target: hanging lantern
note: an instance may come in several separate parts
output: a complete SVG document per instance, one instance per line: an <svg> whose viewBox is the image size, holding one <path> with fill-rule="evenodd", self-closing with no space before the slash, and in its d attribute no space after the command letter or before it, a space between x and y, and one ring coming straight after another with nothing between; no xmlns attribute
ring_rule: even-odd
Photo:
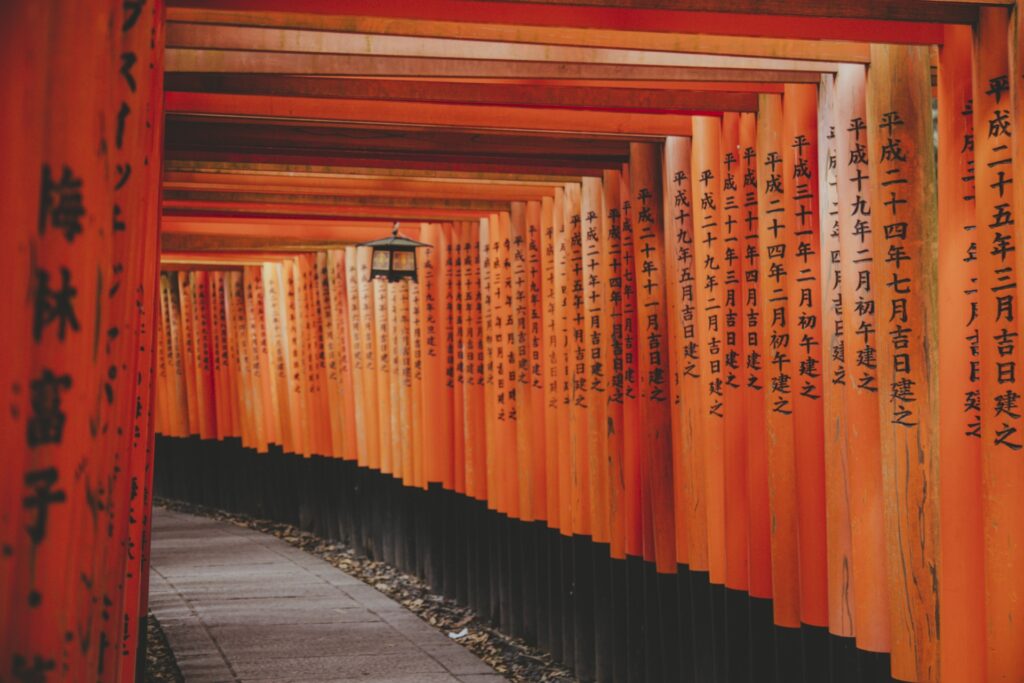
<svg viewBox="0 0 1024 683"><path fill-rule="evenodd" d="M428 247L432 245L407 238L398 233L399 223L395 221L391 236L358 245L373 248L371 263L371 278L384 277L391 282L395 282L407 279L417 282L416 253L416 247Z"/></svg>

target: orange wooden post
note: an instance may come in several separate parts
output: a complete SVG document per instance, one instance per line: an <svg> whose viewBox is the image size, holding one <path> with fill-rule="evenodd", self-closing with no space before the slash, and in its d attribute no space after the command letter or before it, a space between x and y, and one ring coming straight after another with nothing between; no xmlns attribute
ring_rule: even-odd
<svg viewBox="0 0 1024 683"><path fill-rule="evenodd" d="M497 256L499 264L495 274L497 279L495 314L495 330L497 365L496 369L498 410L497 415L498 424L497 461L500 474L498 481L499 496L497 509L515 518L519 513L519 471L517 459L518 447L516 417L516 399L514 373L514 292L511 265L513 228L509 211L498 214L496 237L492 242L498 244Z"/></svg>
<svg viewBox="0 0 1024 683"><path fill-rule="evenodd" d="M559 491L558 489L560 531L565 536L572 536L574 529L572 474L572 424L570 416L572 409L572 360L570 354L572 339L572 305L571 242L574 195L578 195L578 189L571 184L566 184L563 189L561 204L561 222L555 233L555 279L557 332L559 340L558 358L559 378L559 404L556 421L563 427L559 430L557 447Z"/></svg>
<svg viewBox="0 0 1024 683"><path fill-rule="evenodd" d="M741 324L742 303L741 294L743 228L741 220L740 190L742 179L740 175L739 113L726 112L722 119L719 150L720 214L721 261L720 284L723 305L718 315L724 342L721 373L724 410L723 487L725 537L724 544L726 562L724 579L727 587L742 591L748 589L748 565L749 503L747 495L747 468L745 410L743 391L742 360L745 348Z"/></svg>
<svg viewBox="0 0 1024 683"><path fill-rule="evenodd" d="M784 187L782 101L781 95L759 95L756 148L758 169L758 225L760 249L758 285L762 299L761 318L761 340L765 373L766 444L772 525L771 539L773 607L776 625L794 629L800 625L798 552L796 503L797 493L795 454L793 448L793 371L790 323L787 317L788 283L786 252L790 227L787 223Z"/></svg>
<svg viewBox="0 0 1024 683"><path fill-rule="evenodd" d="M702 431L700 427L702 416L700 403L703 387L701 381L701 329L697 306L698 298L697 259L695 247L692 175L692 138L668 137L665 148L666 211L671 218L671 229L666 229L666 270L669 286L669 310L672 322L669 328L673 382L673 432L675 491L676 554L678 561L695 571L708 572L708 536L704 463L705 452L701 446Z"/></svg>
<svg viewBox="0 0 1024 683"><path fill-rule="evenodd" d="M424 250L422 262L419 266L423 316L424 387L429 389L433 398L423 403L423 416L427 483L439 483L445 481L445 462L450 452L452 437L451 404L448 395L445 358L448 317L446 305L447 287L444 258L447 248L447 238L439 223L432 223L424 226L421 238L432 246Z"/></svg>
<svg viewBox="0 0 1024 683"><path fill-rule="evenodd" d="M271 359L271 372L274 384L273 395L276 399L276 443L281 446L291 443L293 427L290 413L288 409L289 393L288 353L285 318L286 314L282 263L266 263L264 270L265 300L267 305L268 327L268 342ZM350 343L350 331L347 326L344 331L346 338L346 345ZM347 280L349 268L345 268L341 276ZM228 354L232 354L230 342L225 342L229 349ZM238 413L233 410L233 421ZM353 444L356 436L353 432Z"/></svg>
<svg viewBox="0 0 1024 683"><path fill-rule="evenodd" d="M388 433L390 437L388 448L390 452L390 474L399 481L404 477L403 460L404 449L401 440L401 431L402 411L400 391L400 377L403 360L398 354L398 338L404 336L400 327L399 314L397 303L401 283L385 282L383 287L386 305L386 317L387 337L386 352L388 359L386 382L386 391L389 397L390 410L388 416Z"/></svg>
<svg viewBox="0 0 1024 683"><path fill-rule="evenodd" d="M211 360L214 382L215 400L215 439L222 440L232 435L227 431L229 427L229 418L230 402L221 396L226 384L227 368L222 366L221 359L222 355L223 295L223 273L209 272L209 289L208 312L211 328Z"/></svg>
<svg viewBox="0 0 1024 683"><path fill-rule="evenodd" d="M938 415L935 346L926 342L938 335L935 252L926 245L936 245L935 169L934 165L929 60L927 48L872 45L867 85L867 125L872 195L874 276L878 286L879 387L885 398L881 405L881 435L892 632L892 665L894 677L930 681L938 677L937 569L938 513Z"/></svg>
<svg viewBox="0 0 1024 683"><path fill-rule="evenodd" d="M606 276L603 311L606 320L607 354L604 359L604 392L607 407L605 432L607 459L607 500L608 532L611 558L624 561L626 557L625 522L625 472L623 456L624 427L623 423L624 391L624 349L622 283L624 269L621 249L622 225L620 188L621 182L620 171L606 170L602 178L601 230Z"/></svg>
<svg viewBox="0 0 1024 683"><path fill-rule="evenodd" d="M377 369L379 361L379 354L375 344L377 326L373 284L370 280L372 248L357 248L357 285L359 290L360 308L360 326L363 337L362 345L363 355L363 418L366 423L367 454L365 463L361 463L372 469L380 469L382 444L379 426L386 416L378 399Z"/></svg>
<svg viewBox="0 0 1024 683"><path fill-rule="evenodd" d="M465 244L465 236L462 223L458 221L451 226L452 238L449 275L450 279L452 366L453 409L453 450L452 454L454 471L453 490L462 493L466 491L466 479L467 457L465 409L465 371L463 339L465 328L463 303L465 284L463 280L463 252Z"/></svg>
<svg viewBox="0 0 1024 683"><path fill-rule="evenodd" d="M341 417L340 421L342 457L348 460L355 460L358 452L355 406L356 395L354 386L355 378L350 330L351 326L350 301L354 295L349 286L347 261L348 257L347 250L330 250L331 281L330 302L330 312L335 335L337 372L340 376L339 383ZM271 290L268 295L274 296Z"/></svg>
<svg viewBox="0 0 1024 683"><path fill-rule="evenodd" d="M836 121L835 75L822 75L818 90L818 193L821 205L821 242L822 318L821 322L823 349L822 354L824 446L827 558L828 621L830 634L851 638L855 635L853 586L848 579L852 560L847 447L847 427L845 407L845 389L847 382L846 336L843 321L842 262L838 176L839 170L837 137L844 134Z"/></svg>
<svg viewBox="0 0 1024 683"><path fill-rule="evenodd" d="M543 318L544 332L542 347L543 352L545 419L545 493L547 525L549 529L559 529L561 525L559 489L559 441L560 427L558 416L560 408L561 354L558 321L560 314L557 275L557 235L561 231L563 207L563 189L555 188L553 197L545 199L542 203L542 222L541 241Z"/></svg>
<svg viewBox="0 0 1024 683"><path fill-rule="evenodd" d="M179 332L182 363L185 379L186 397L186 405L188 412L188 434L195 435L199 433L199 419L195 385L196 381L194 360L195 356L194 352L193 319L192 311L193 305L190 273L185 272L176 273L181 326ZM233 288L232 295L236 294Z"/></svg>
<svg viewBox="0 0 1024 683"><path fill-rule="evenodd" d="M517 464L518 485L516 492L518 499L518 518L524 521L532 521L536 518L533 509L535 479L532 446L533 427L532 422L532 398L530 388L529 346L529 333L528 329L530 313L527 218L525 201L510 204L509 260L508 264L510 311L511 328L507 333L510 392L514 393L514 420L516 435L515 460Z"/></svg>
<svg viewBox="0 0 1024 683"><path fill-rule="evenodd" d="M253 272L253 294L256 330L254 335L259 361L259 382L257 388L260 397L262 412L260 426L262 431L259 450L266 453L269 444L274 438L273 422L276 405L274 398L274 386L268 337L267 312L263 275L264 271L263 267L254 267ZM326 433L329 428L325 419L323 425ZM320 347L323 343L322 336L318 335ZM321 392L322 400L327 398ZM319 354L322 363L323 353ZM320 369L322 374L324 370L322 365Z"/></svg>
<svg viewBox="0 0 1024 683"><path fill-rule="evenodd" d="M586 482L591 536L594 543L609 543L609 525L607 491L607 404L604 392L605 358L608 354L607 336L610 322L604 312L604 291L607 276L602 265L602 257L606 250L602 240L602 178L585 176L582 180L581 207L582 324L584 337L579 340L585 353L583 379L588 425L588 439L586 448L588 463L588 478Z"/></svg>
<svg viewBox="0 0 1024 683"><path fill-rule="evenodd" d="M412 351L409 344L410 339L409 280L396 283L394 299L395 316L396 320L395 341L398 412L398 428L397 437L401 455L401 480L405 486L415 486L415 469L413 461L412 406Z"/></svg>
<svg viewBox="0 0 1024 683"><path fill-rule="evenodd" d="M866 72L863 66L850 65L839 68L835 83L836 188L839 207L840 270L846 387L843 397L849 454L846 463L850 502L851 580L857 643L861 649L877 652L889 651L889 595L886 586L886 557L882 471L879 430L879 386L877 372L878 347L876 298L881 285L872 269L874 240L877 236L872 225L867 144L865 98Z"/></svg>
<svg viewBox="0 0 1024 683"><path fill-rule="evenodd" d="M978 263L978 321L980 354L981 442L985 544L987 677L991 680L1024 679L1024 655L1019 644L1024 641L1024 598L1016 585L1024 571L1024 508L1020 494L1024 479L1021 452L1024 447L1024 420L1018 405L1024 379L1017 376L1019 333L1019 268L1024 262L1018 253L1021 231L1014 218L1014 170L1012 136L1019 133L1012 128L1008 43L1010 14L1009 8L983 8L975 28L973 96L975 159L976 234Z"/></svg>
<svg viewBox="0 0 1024 683"><path fill-rule="evenodd" d="M556 235L562 228L562 189L557 187L553 197L543 199L541 209L540 251L541 255L541 294L543 305L542 365L543 373L541 380L543 384L545 447L545 518L549 529L558 529L560 525L559 503L558 492L559 488L558 469L559 462L558 445L560 426L558 419L560 391L560 343L557 320L560 313L557 303L558 295L556 284Z"/></svg>
<svg viewBox="0 0 1024 683"><path fill-rule="evenodd" d="M409 328L409 345L411 357L411 403L410 412L412 443L412 457L414 470L413 485L422 489L427 488L426 465L426 454L428 447L425 441L426 428L423 420L425 393L424 379L425 373L424 312L422 302L422 292L423 284L419 274L423 270L419 267L425 256L425 249L417 249L417 281L410 283L408 303L410 313ZM422 224L420 234L425 234L426 224Z"/></svg>
<svg viewBox="0 0 1024 683"><path fill-rule="evenodd" d="M630 143L630 184L633 204L638 321L637 337L638 341L639 395L643 406L642 443L641 453L650 484L655 566L660 573L674 573L676 569L673 484L668 351L664 242L664 225L662 213L661 148L649 143Z"/></svg>
<svg viewBox="0 0 1024 683"><path fill-rule="evenodd" d="M704 495L707 524L708 567L711 583L722 585L725 580L726 525L725 520L725 458L726 448L725 417L728 407L725 400L728 345L726 341L726 269L724 230L721 219L721 120L716 117L695 117L690 177L694 206L694 232L695 286L701 344L698 429L701 433L701 449L704 462Z"/></svg>
<svg viewBox="0 0 1024 683"><path fill-rule="evenodd" d="M487 501L487 509L495 509L495 503L498 490L497 479L499 472L497 465L498 414L496 367L497 363L496 344L496 311L498 283L498 245L496 244L497 216L493 214L480 220L481 262L480 270L482 294L481 304L482 330L484 344L482 356L484 367L483 377L485 402L484 413Z"/></svg>
<svg viewBox="0 0 1024 683"><path fill-rule="evenodd" d="M543 272L541 237L543 226L541 201L529 201L526 207L526 226L525 253L527 282L526 286L527 318L525 333L527 337L525 352L526 391L530 393L528 425L529 455L532 459L532 515L535 520L547 520L547 438L545 425L546 405L544 398L544 368L543 339L544 335ZM479 247L476 255L479 263ZM521 372L525 371L521 363Z"/></svg>
<svg viewBox="0 0 1024 683"><path fill-rule="evenodd" d="M585 311L585 300L583 266L583 188L581 183L567 184L565 194L569 210L569 220L565 227L568 233L568 307L567 312L570 335L567 361L570 381L569 387L570 463L569 477L572 507L572 534L587 536L591 535L590 507L589 458L587 450L589 439L587 378L586 374Z"/></svg>
<svg viewBox="0 0 1024 683"><path fill-rule="evenodd" d="M940 422L940 545L939 582L941 614L940 663L942 680L985 680L985 644L984 531L982 495L981 424L977 319L979 277L976 233L973 99L971 64L971 29L963 26L947 26L939 55L938 89L939 273L939 350L941 411Z"/></svg>
<svg viewBox="0 0 1024 683"><path fill-rule="evenodd" d="M25 476L32 464L30 453L41 447L48 450L44 469L57 466L61 457L59 446L28 443L32 384L58 398L52 413L58 431L50 431L51 443L67 424L73 397L68 395L67 368L50 365L50 375L32 375L29 359L33 356L33 312L26 295L14 296L14 287L6 287L0 298L0 313L5 325L4 353L0 359L0 383L5 403L12 407L0 414L0 446L5 454L4 475L0 481L0 549L10 549L0 561L0 663L9 668L18 658L27 663L37 655L44 656L28 638L15 638L19 617L23 616L32 577L24 575L20 567L35 550L24 545L23 500L26 496ZM7 3L0 8L1 35L0 58L7 69L20 76L3 78L0 91L10 105L0 110L0 145L9 164L20 167L22 172L6 174L0 186L0 206L4 207L4 220L12 227L0 233L0 264L9 282L28 283L35 277L29 256L36 241L31 227L38 223L40 190L39 179L44 160L42 140L48 116L45 87L26 87L26 82L44 83L49 79L48 71L50 6L33 3ZM60 617L55 604L46 609L50 622ZM54 633L39 646L55 645L58 639ZM44 543L59 546L62 540L52 538ZM83 434L72 425L68 433Z"/></svg>
<svg viewBox="0 0 1024 683"><path fill-rule="evenodd" d="M332 310L333 266L331 250L323 250L316 253L317 276L316 285L322 352L320 363L321 368L322 396L321 403L325 421L325 440L330 449L329 456L340 459L342 453L342 439L343 411L340 400L340 378L337 361L339 350ZM269 336L269 326L267 329L268 363L267 373L273 378ZM264 298L266 290L266 267L263 268ZM269 319L269 304L264 315ZM273 399L273 382L271 388L271 396ZM273 427L273 417L271 417L271 431Z"/></svg>
<svg viewBox="0 0 1024 683"><path fill-rule="evenodd" d="M760 252L758 222L757 120L755 114L741 114L739 135L742 218L742 284L744 352L743 388L747 438L747 489L749 520L749 592L752 597L769 599L772 595L771 531L767 456L765 434L765 366L761 322L763 313L760 283Z"/></svg>
<svg viewBox="0 0 1024 683"><path fill-rule="evenodd" d="M800 601L802 622L817 626L828 626L828 610L822 385L821 276L821 247L818 204L817 95L815 85L800 84L785 86L783 105L783 169L786 190L788 231L786 265L789 276L788 305L792 364L793 420L800 428L794 430L797 481L800 566Z"/></svg>
<svg viewBox="0 0 1024 683"><path fill-rule="evenodd" d="M365 371L366 353L363 342L364 338L359 279L358 253L356 247L346 247L345 252L345 275L348 293L349 339L352 357L352 380L354 395L353 403L355 422L355 456L359 465L363 465L367 462L368 444L368 427L365 415Z"/></svg>
<svg viewBox="0 0 1024 683"><path fill-rule="evenodd" d="M479 500L487 500L487 466L486 437L484 419L484 390L482 372L482 325L481 312L480 229L479 222L466 222L463 227L466 237L463 254L463 316L464 320L463 355L465 384L464 409L467 453L466 458L468 471L472 472L472 483L467 476L467 493Z"/></svg>
<svg viewBox="0 0 1024 683"><path fill-rule="evenodd" d="M630 171L627 164L620 175L622 269L623 273L621 289L623 313L623 458L625 475L624 495L626 554L635 557L643 557L643 549L640 432L640 402L638 358L638 318L637 303L636 248Z"/></svg>

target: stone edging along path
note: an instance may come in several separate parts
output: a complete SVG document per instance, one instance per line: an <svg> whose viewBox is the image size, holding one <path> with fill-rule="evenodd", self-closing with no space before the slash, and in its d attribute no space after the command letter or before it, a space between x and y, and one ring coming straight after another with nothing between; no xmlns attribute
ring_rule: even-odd
<svg viewBox="0 0 1024 683"><path fill-rule="evenodd" d="M432 593L427 585L417 577L402 572L390 565L361 556L348 546L326 540L288 524L266 521L180 501L158 498L155 504L170 510L216 519L272 535L299 549L316 556L376 589L420 617L424 621L446 634L461 634L465 629L465 635L449 641L463 646L507 678L514 681L549 682L573 681L572 672L554 662L549 654L532 647L520 639L510 637L495 629L470 610L445 597Z"/></svg>

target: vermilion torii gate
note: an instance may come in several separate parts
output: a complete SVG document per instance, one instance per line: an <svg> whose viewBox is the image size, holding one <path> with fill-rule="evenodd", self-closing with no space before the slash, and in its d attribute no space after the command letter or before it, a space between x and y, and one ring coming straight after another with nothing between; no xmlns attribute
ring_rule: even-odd
<svg viewBox="0 0 1024 683"><path fill-rule="evenodd" d="M162 493L300 522L398 564L572 666L581 680L814 681L1024 681L1024 457L1019 350L1017 137L1021 106L1020 12L1012 2L791 2L429 0L407 3L245 0L9 3L0 11L5 29L3 231L7 352L0 363L5 476L0 478L0 681L133 680L144 613L155 432L161 434L156 485ZM417 282L370 280L371 250L355 245L388 233L393 222L420 241Z"/></svg>

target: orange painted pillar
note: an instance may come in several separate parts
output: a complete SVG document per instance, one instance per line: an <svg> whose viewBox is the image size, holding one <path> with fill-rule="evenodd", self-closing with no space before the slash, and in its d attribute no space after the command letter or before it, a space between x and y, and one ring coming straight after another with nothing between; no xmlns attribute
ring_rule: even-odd
<svg viewBox="0 0 1024 683"><path fill-rule="evenodd" d="M722 203L721 150L722 121L716 117L699 116L693 119L693 145L690 175L694 206L694 229L695 283L701 351L700 356L700 381L698 426L704 470L704 496L707 521L707 547L710 582L721 585L725 583L726 545L725 459L728 446L725 429L726 393L727 356L731 349L726 340L727 303L725 288L727 266L725 256L724 230L721 218Z"/></svg>
<svg viewBox="0 0 1024 683"><path fill-rule="evenodd" d="M638 344L639 395L643 413L640 436L640 451L651 494L649 509L651 513L656 568L659 573L675 573L676 566L671 430L671 407L669 391L668 326L664 247L664 225L662 213L662 172L661 147L650 143L630 143L630 182L632 199L638 320L637 338Z"/></svg>
<svg viewBox="0 0 1024 683"><path fill-rule="evenodd" d="M841 263L840 271L843 318L846 390L843 396L849 454L846 474L850 499L851 579L857 646L875 652L887 652L890 646L889 593L886 587L887 566L879 414L881 390L878 379L877 298L881 284L873 269L873 244L877 236L872 224L870 171L868 161L865 99L866 71L863 66L845 65L836 74L835 93L836 186L838 198Z"/></svg>
<svg viewBox="0 0 1024 683"><path fill-rule="evenodd" d="M1020 493L1024 484L1022 453L1024 449L1024 422L1019 405L1024 379L1016 373L1020 350L1020 278L1018 269L1024 262L1019 255L1021 228L1015 222L1013 197L1015 190L1012 136L1019 133L1012 128L1008 43L1010 14L1009 8L982 8L974 34L973 116L975 136L975 211L978 266L978 326L980 354L981 440L985 558L987 677L994 681L1024 679L1024 654L1020 645L1024 640L1024 599L1018 587L1024 568L1024 506Z"/></svg>
<svg viewBox="0 0 1024 683"><path fill-rule="evenodd" d="M546 408L544 393L544 366L543 343L544 330L543 283L543 266L541 253L542 205L540 201L529 201L526 208L526 238L525 242L527 315L526 328L527 343L525 349L527 378L525 391L530 393L528 425L529 456L532 460L532 515L535 520L545 520L547 516L547 436L545 426Z"/></svg>
<svg viewBox="0 0 1024 683"><path fill-rule="evenodd" d="M605 170L602 180L601 227L600 239L603 247L602 254L606 276L602 314L605 321L606 354L603 358L606 413L605 445L607 458L606 488L609 552L613 559L624 560L626 556L625 523L625 473L623 447L624 439L623 409L624 405L624 352L622 288L623 266L621 243L622 225L620 188L621 180L619 171Z"/></svg>
<svg viewBox="0 0 1024 683"><path fill-rule="evenodd" d="M604 392L605 359L609 354L607 335L610 328L610 320L604 312L604 292L607 277L602 262L605 249L602 239L602 177L584 177L582 185L581 212L582 248L581 252L582 284L583 350L585 354L583 379L586 395L588 430L587 452L588 464L587 498L590 504L588 514L591 524L592 541L599 543L609 543L609 528L607 478L607 419L608 407Z"/></svg>
<svg viewBox="0 0 1024 683"><path fill-rule="evenodd" d="M740 200L740 114L727 112L722 117L719 151L719 207L721 263L720 286L723 351L721 374L724 410L723 476L725 572L724 577L726 587L739 591L748 590L749 501L747 494L747 440L742 363L745 347L742 331L742 289L741 285L742 269L743 231Z"/></svg>
<svg viewBox="0 0 1024 683"><path fill-rule="evenodd" d="M643 550L640 431L640 402L638 356L638 325L634 215L629 166L624 166L620 179L620 190L622 233L621 245L623 273L621 291L623 311L623 464L625 475L625 534L627 555L634 557L643 557Z"/></svg>
<svg viewBox="0 0 1024 683"><path fill-rule="evenodd" d="M666 280L668 284L670 361L672 377L672 409L676 550L677 561L693 570L707 571L707 513L705 507L704 451L701 447L700 411L701 382L700 331L697 308L697 276L694 231L693 195L691 180L691 138L669 136L665 144L665 215L672 219L666 231Z"/></svg>
<svg viewBox="0 0 1024 683"><path fill-rule="evenodd" d="M762 315L762 299L760 287L760 253L758 220L757 120L755 114L741 114L740 119L739 141L740 173L742 188L740 195L742 247L742 307L744 346L744 371L742 376L747 452L747 492L749 519L748 533L749 547L748 583L750 596L758 598L771 598L772 592L771 535L768 468L765 433L765 365L761 325Z"/></svg>
<svg viewBox="0 0 1024 683"><path fill-rule="evenodd" d="M975 208L974 132L970 28L948 25L939 54L938 90L939 258L939 330L940 396L946 397L941 403L940 430L940 548L939 581L941 614L940 663L942 680L985 680L985 643L984 530L982 496L980 369L977 319L979 266Z"/></svg>
<svg viewBox="0 0 1024 683"><path fill-rule="evenodd" d="M446 303L447 282L444 276L444 257L447 247L446 237L439 223L431 223L424 226L421 239L432 246L423 250L422 257L418 262L423 326L422 330L424 386L430 388L431 398L423 403L423 416L425 447L425 468L427 483L440 483L445 481L445 462L450 452L452 436L452 427L450 401L446 400L448 391L446 373L446 341L448 322Z"/></svg>
<svg viewBox="0 0 1024 683"><path fill-rule="evenodd" d="M789 281L786 253L790 229L786 209L783 158L782 96L770 94L759 96L756 146L758 170L758 225L760 249L758 285L762 299L761 318L761 340L765 373L766 444L772 525L771 542L774 620L777 625L793 629L800 625L796 462L793 444L793 348L787 302Z"/></svg>
<svg viewBox="0 0 1024 683"><path fill-rule="evenodd" d="M556 418L562 427L559 431L557 449L559 490L558 490L560 530L563 535L572 536L574 528L572 481L572 442L570 417L572 398L571 386L572 372L570 353L572 341L572 312L571 245L573 197L579 191L571 184L566 184L563 188L561 205L562 219L555 232L555 278L557 335L559 339L558 359L559 375L559 405Z"/></svg>
<svg viewBox="0 0 1024 683"><path fill-rule="evenodd" d="M510 385L515 395L514 419L516 434L516 459L519 479L517 492L519 519L530 521L537 519L533 510L535 477L534 472L535 459L533 455L532 393L530 387L530 343L529 339L530 305L530 287L527 214L526 202L511 202L510 213L511 220L509 275L511 279L511 313L512 327L509 333L509 355Z"/></svg>
<svg viewBox="0 0 1024 683"><path fill-rule="evenodd" d="M825 483L826 509L828 616L829 633L844 637L853 637L855 633L853 587L848 578L852 561L845 396L847 381L846 337L843 321L842 260L838 182L839 169L835 99L835 76L830 73L821 76L818 92L818 193L821 203L822 340L824 347L822 356Z"/></svg>
<svg viewBox="0 0 1024 683"><path fill-rule="evenodd" d="M497 406L497 385L496 368L497 364L496 341L497 309L498 269L499 263L496 255L499 247L496 241L497 225L497 216L492 214L480 221L482 308L484 344L483 355L484 362L485 404L484 410L486 461L486 482L488 493L487 504L489 509L494 509L498 493L498 478L500 474L497 461L498 441Z"/></svg>
<svg viewBox="0 0 1024 683"><path fill-rule="evenodd" d="M872 195L874 278L879 284L877 293L878 382L882 395L880 411L883 477L892 634L892 675L903 680L933 681L938 677L937 569L938 515L938 407L935 346L926 341L938 338L935 252L925 246L937 244L937 225L929 57L927 48L872 45L867 85L867 132Z"/></svg>
<svg viewBox="0 0 1024 683"><path fill-rule="evenodd" d="M543 324L542 351L544 418L545 448L545 485L546 519L548 528L558 529L561 522L559 502L559 457L558 448L560 425L558 419L561 374L560 351L561 342L558 332L558 317L560 313L556 278L557 246L556 234L562 230L562 188L555 188L554 197L542 199L540 241L542 279L541 292L543 307L542 320Z"/></svg>
<svg viewBox="0 0 1024 683"><path fill-rule="evenodd" d="M828 608L822 383L821 276L821 247L818 198L817 90L814 85L786 85L783 100L783 170L786 190L788 233L786 262L789 275L788 310L792 361L793 419L799 429L794 429L794 447L796 452L797 502L799 531L801 620L805 623L817 626L828 626Z"/></svg>
<svg viewBox="0 0 1024 683"><path fill-rule="evenodd" d="M590 518L589 432L586 345L583 234L583 187L579 182L566 185L566 195L570 216L566 229L568 233L568 321L570 334L568 356L570 408L569 412L570 436L570 466L569 477L572 505L572 527L574 535L590 536L592 530ZM593 193L588 193L588 207L593 206Z"/></svg>

